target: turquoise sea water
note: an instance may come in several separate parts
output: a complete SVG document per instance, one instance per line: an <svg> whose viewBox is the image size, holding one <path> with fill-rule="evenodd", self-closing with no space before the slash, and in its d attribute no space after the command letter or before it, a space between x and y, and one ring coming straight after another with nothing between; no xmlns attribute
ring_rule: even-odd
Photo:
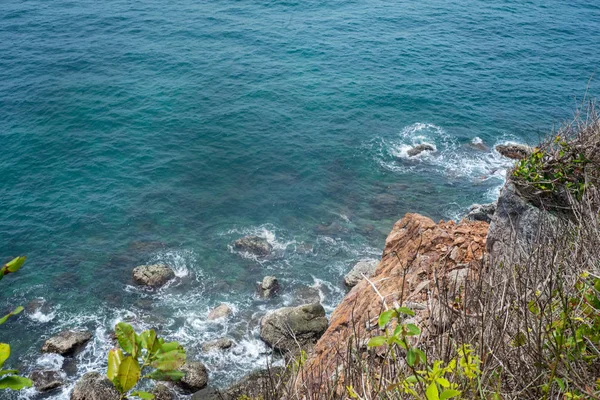
<svg viewBox="0 0 600 400"><path fill-rule="evenodd" d="M39 367L59 368L63 364L69 386L47 398L66 398L71 383L86 371L104 368L104 353L111 347L107 332L117 320L128 319L139 329L154 326L164 335L184 343L191 357L205 361L215 385L223 385L264 362L269 352L257 338L257 320L268 310L294 303L307 286L317 290L328 311L344 296L342 277L359 258L378 258L391 225L406 212L419 212L437 219L458 218L472 203L494 200L509 163L492 150L481 150L472 144L482 141L488 148L507 140L534 143L555 124L569 117L587 90L597 96L600 88L594 76L600 66L600 4L593 1L426 0L422 1L189 1L75 1L1 0L0 11L0 258L26 253L29 258L22 272L1 281L0 310L29 304L27 312L0 328L0 339L12 343L14 360L25 373ZM68 327L90 328L96 337L74 363L59 357L40 356L38 349L46 337ZM132 286L131 268L148 262L165 262L176 268L178 279L154 294ZM273 256L259 260L234 252L230 242L250 233L266 236L276 248ZM284 288L281 297L265 302L254 297L255 285L265 275L278 275ZM233 351L219 355L201 353L201 342L227 335L239 343ZM228 322L206 323L208 310L224 300L236 310ZM409 159L405 152L410 145L423 142L435 144L436 152ZM19 396L41 399L32 389Z"/></svg>

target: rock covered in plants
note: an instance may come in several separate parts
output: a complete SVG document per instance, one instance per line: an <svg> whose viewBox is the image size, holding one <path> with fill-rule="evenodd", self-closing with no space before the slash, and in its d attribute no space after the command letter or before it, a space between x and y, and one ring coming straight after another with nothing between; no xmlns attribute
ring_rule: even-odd
<svg viewBox="0 0 600 400"><path fill-rule="evenodd" d="M269 298L274 296L280 289L280 285L278 279L274 276L265 276L259 286L259 293L262 298Z"/></svg>
<svg viewBox="0 0 600 400"><path fill-rule="evenodd" d="M347 273L344 279L345 284L349 287L353 287L360 282L363 278L363 274L367 277L371 277L375 273L379 260L361 260L355 264L351 271Z"/></svg>
<svg viewBox="0 0 600 400"><path fill-rule="evenodd" d="M204 352L208 352L220 350L223 350L231 348L234 344L233 340L229 338L223 337L225 338L221 338L211 341L207 342L202 345L202 349Z"/></svg>
<svg viewBox="0 0 600 400"><path fill-rule="evenodd" d="M511 159L518 160L525 158L531 154L532 148L526 145L514 143L509 143L505 144L500 144L495 146L495 150L503 156Z"/></svg>
<svg viewBox="0 0 600 400"><path fill-rule="evenodd" d="M173 400L174 398L174 394L166 385L158 383L160 384L155 385L153 389L152 389L150 393L154 395L154 400Z"/></svg>
<svg viewBox="0 0 600 400"><path fill-rule="evenodd" d="M29 379L31 379L37 391L43 392L51 390L59 387L64 384L64 380L62 375L60 371L52 370L35 370L30 374Z"/></svg>
<svg viewBox="0 0 600 400"><path fill-rule="evenodd" d="M262 340L275 349L280 351L293 353L297 352L301 349L308 349L313 345L328 327L328 321L325 315L325 309L318 303L294 307L287 307L279 309L269 313L262 318L260 326L260 336Z"/></svg>
<svg viewBox="0 0 600 400"><path fill-rule="evenodd" d="M181 380L177 382L177 385L185 391L189 393L192 393L201 389L207 386L208 382L208 372L206 368L202 363L194 361L187 361L180 369L180 371L185 373L185 375Z"/></svg>
<svg viewBox="0 0 600 400"><path fill-rule="evenodd" d="M223 303L218 306L209 312L208 316L207 317L208 320L214 320L227 317L233 313L233 311L230 306L224 303Z"/></svg>
<svg viewBox="0 0 600 400"><path fill-rule="evenodd" d="M65 330L47 340L43 345L41 349L42 352L51 353L55 353L63 355L70 355L82 347L92 338L92 334L88 331Z"/></svg>
<svg viewBox="0 0 600 400"><path fill-rule="evenodd" d="M420 154L425 151L435 151L435 147L432 145L425 143L421 144L419 144L413 147L406 152L409 157L413 157Z"/></svg>
<svg viewBox="0 0 600 400"><path fill-rule="evenodd" d="M464 219L470 221L482 221L490 223L493 216L495 212L497 205L497 201L492 203L484 204L475 204L471 205L470 209Z"/></svg>
<svg viewBox="0 0 600 400"><path fill-rule="evenodd" d="M173 270L164 264L156 264L152 265L145 265L139 266L133 269L132 274L134 282L139 285L154 287L158 287L162 286L175 277L175 274Z"/></svg>
<svg viewBox="0 0 600 400"><path fill-rule="evenodd" d="M89 372L84 375L77 382L70 396L70 400L120 400L121 396L107 377L103 374L96 372Z"/></svg>
<svg viewBox="0 0 600 400"><path fill-rule="evenodd" d="M266 240L268 239L258 236L253 235L243 237L237 240L233 243L233 247L237 250L247 252L259 256L263 257L268 255L272 252L273 248L271 244Z"/></svg>

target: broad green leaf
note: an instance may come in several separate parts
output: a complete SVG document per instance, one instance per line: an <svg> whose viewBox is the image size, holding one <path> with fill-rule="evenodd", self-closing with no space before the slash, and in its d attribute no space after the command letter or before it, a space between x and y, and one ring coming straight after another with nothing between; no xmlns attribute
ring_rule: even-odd
<svg viewBox="0 0 600 400"><path fill-rule="evenodd" d="M166 352L158 352L151 363L151 366L158 369L162 371L176 370L180 368L185 362L186 358L186 354L182 346L178 345L177 349Z"/></svg>
<svg viewBox="0 0 600 400"><path fill-rule="evenodd" d="M417 383L418 381L417 377L414 375L412 375L408 377L405 379L406 384L407 383Z"/></svg>
<svg viewBox="0 0 600 400"><path fill-rule="evenodd" d="M369 347L375 347L380 346L386 343L386 337L382 336L377 336L370 339L367 345Z"/></svg>
<svg viewBox="0 0 600 400"><path fill-rule="evenodd" d="M405 327L407 331L407 335L412 336L418 335L422 332L421 331L415 324L409 323L410 324L406 324Z"/></svg>
<svg viewBox="0 0 600 400"><path fill-rule="evenodd" d="M416 316L415 315L414 311L409 308L405 307L399 307L397 310L398 313L402 313L412 317L412 316Z"/></svg>
<svg viewBox="0 0 600 400"><path fill-rule="evenodd" d="M437 383L444 388L446 388L450 387L450 382L446 379L442 377L440 377L436 379L436 381Z"/></svg>
<svg viewBox="0 0 600 400"><path fill-rule="evenodd" d="M378 319L379 328L382 329L386 326L391 319L393 317L397 315L396 311L394 310L388 310L382 313L381 313Z"/></svg>
<svg viewBox="0 0 600 400"><path fill-rule="evenodd" d="M411 367L413 367L417 358L417 356L413 349L411 347L407 352L406 358L407 364Z"/></svg>
<svg viewBox="0 0 600 400"><path fill-rule="evenodd" d="M110 349L108 355L108 363L107 376L110 381L114 381L117 376L119 371L119 367L123 358L123 352L119 349Z"/></svg>
<svg viewBox="0 0 600 400"><path fill-rule="evenodd" d="M443 391L440 396L440 400L444 400L459 396L461 393L460 391L451 389L447 389Z"/></svg>
<svg viewBox="0 0 600 400"><path fill-rule="evenodd" d="M17 315L22 312L24 308L21 306L19 306L16 308L10 313L1 318L0 319L0 325L4 324L7 320L9 317Z"/></svg>
<svg viewBox="0 0 600 400"><path fill-rule="evenodd" d="M427 387L426 392L426 396L427 400L440 400L439 396L439 392L437 386L435 382L433 382Z"/></svg>
<svg viewBox="0 0 600 400"><path fill-rule="evenodd" d="M119 344L124 351L130 354L137 359L137 354L138 350L137 345L136 334L132 326L128 324L123 322L119 322L115 328L115 333L117 337Z"/></svg>
<svg viewBox="0 0 600 400"><path fill-rule="evenodd" d="M2 270L5 275L11 273L17 272L22 266L27 258L25 256L21 256L15 258L6 264L2 267Z"/></svg>
<svg viewBox="0 0 600 400"><path fill-rule="evenodd" d="M24 388L32 387L33 384L32 381L26 378L14 375L6 376L0 379L0 389L7 389L20 390Z"/></svg>
<svg viewBox="0 0 600 400"><path fill-rule="evenodd" d="M125 393L132 389L136 385L140 378L140 367L136 359L132 358L131 356L127 356L122 360L120 364L118 373L117 378L124 393Z"/></svg>
<svg viewBox="0 0 600 400"><path fill-rule="evenodd" d="M4 363L10 356L10 345L5 343L0 343L0 369Z"/></svg>
<svg viewBox="0 0 600 400"><path fill-rule="evenodd" d="M146 349L147 351L151 353L154 347L157 337L156 332L153 330L147 330L142 332L139 336L142 347Z"/></svg>
<svg viewBox="0 0 600 400"><path fill-rule="evenodd" d="M18 370L0 370L0 376L1 376L9 374L17 374L18 372Z"/></svg>
<svg viewBox="0 0 600 400"><path fill-rule="evenodd" d="M155 370L149 374L148 374L143 377L159 381L178 381L182 379L185 375L185 373L180 371L167 371Z"/></svg>
<svg viewBox="0 0 600 400"><path fill-rule="evenodd" d="M166 342L168 343L163 343L161 346L161 352L165 353L170 352L177 349L181 347L179 343L177 342Z"/></svg>
<svg viewBox="0 0 600 400"><path fill-rule="evenodd" d="M136 392L132 392L130 396L133 396L138 397L145 400L151 400L155 398L155 395L151 393L143 391L134 391Z"/></svg>

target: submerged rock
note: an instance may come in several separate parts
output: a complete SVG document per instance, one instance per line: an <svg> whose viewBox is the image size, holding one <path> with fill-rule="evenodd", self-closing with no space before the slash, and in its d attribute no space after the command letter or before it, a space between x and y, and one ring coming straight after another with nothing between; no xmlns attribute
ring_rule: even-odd
<svg viewBox="0 0 600 400"><path fill-rule="evenodd" d="M265 238L257 236L246 236L242 238L237 240L233 244L234 248L241 251L245 251L252 254L259 256L267 256L272 252L273 248L271 244Z"/></svg>
<svg viewBox="0 0 600 400"><path fill-rule="evenodd" d="M425 151L435 151L435 147L429 144L423 143L425 144L419 144L415 146L407 151L407 155L410 157L413 157Z"/></svg>
<svg viewBox="0 0 600 400"><path fill-rule="evenodd" d="M57 353L63 355L70 355L83 346L92 338L92 334L87 331L80 331L66 330L61 332L57 335L46 340L41 349L42 352L51 353Z"/></svg>
<svg viewBox="0 0 600 400"><path fill-rule="evenodd" d="M200 390L207 386L208 382L208 372L206 368L202 363L193 361L187 361L180 369L180 371L184 372L185 376L179 381L177 383L178 386L188 393L192 393L196 391Z"/></svg>
<svg viewBox="0 0 600 400"><path fill-rule="evenodd" d="M156 264L154 265L144 265L134 268L132 273L134 282L139 285L154 287L158 287L163 285L176 276L173 270L164 264Z"/></svg>
<svg viewBox="0 0 600 400"><path fill-rule="evenodd" d="M269 298L274 296L280 289L280 285L277 278L273 276L265 276L259 286L259 293L262 298Z"/></svg>
<svg viewBox="0 0 600 400"><path fill-rule="evenodd" d="M470 208L468 214L464 218L465 220L472 221L482 221L490 223L493 216L496 210L497 202L486 204L473 204Z"/></svg>
<svg viewBox="0 0 600 400"><path fill-rule="evenodd" d="M209 312L207 319L210 320L214 320L227 317L233 313L233 310L226 304L223 303L218 306Z"/></svg>
<svg viewBox="0 0 600 400"><path fill-rule="evenodd" d="M228 338L220 338L215 340L207 342L202 345L202 349L204 352L208 352L220 350L223 350L231 348L234 344L233 340L232 340Z"/></svg>
<svg viewBox="0 0 600 400"><path fill-rule="evenodd" d="M276 310L265 315L261 321L260 328L260 336L263 341L273 348L280 351L294 353L302 349L308 349L314 345L328 327L328 321L326 317L324 308L320 304L316 303L295 307L287 307Z"/></svg>
<svg viewBox="0 0 600 400"><path fill-rule="evenodd" d="M306 304L319 303L321 302L321 298L319 290L315 287L303 285L293 290L292 297L293 297L292 304L294 306Z"/></svg>
<svg viewBox="0 0 600 400"><path fill-rule="evenodd" d="M531 154L532 148L526 145L513 143L509 143L505 144L500 144L495 146L495 150L503 156L511 159L518 160L525 158Z"/></svg>
<svg viewBox="0 0 600 400"><path fill-rule="evenodd" d="M353 287L360 282L363 278L363 274L368 277L374 276L378 263L379 265L379 260L362 260L358 261L349 273L345 275L344 281L347 287Z"/></svg>
<svg viewBox="0 0 600 400"><path fill-rule="evenodd" d="M120 394L114 386L106 376L97 372L90 372L85 374L82 378L78 380L70 396L70 400L120 400L121 398Z"/></svg>
<svg viewBox="0 0 600 400"><path fill-rule="evenodd" d="M62 376L60 372L55 370L36 370L31 373L29 377L33 382L34 386L38 391L42 392L51 390L59 387L63 385L64 381Z"/></svg>

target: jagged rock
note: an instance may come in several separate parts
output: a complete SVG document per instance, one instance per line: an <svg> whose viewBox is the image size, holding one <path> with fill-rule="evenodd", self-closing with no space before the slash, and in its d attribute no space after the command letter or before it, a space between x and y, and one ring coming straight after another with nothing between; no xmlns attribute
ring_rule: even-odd
<svg viewBox="0 0 600 400"><path fill-rule="evenodd" d="M172 391L166 386L163 384L158 383L160 384L155 385L151 392L154 396L154 400L172 400L174 399L174 395Z"/></svg>
<svg viewBox="0 0 600 400"><path fill-rule="evenodd" d="M355 264L351 271L346 274L344 280L345 284L349 287L353 287L360 282L363 278L363 274L368 277L374 276L378 264L379 264L378 260L361 260Z"/></svg>
<svg viewBox="0 0 600 400"><path fill-rule="evenodd" d="M242 238L237 240L233 244L234 248L238 250L243 251L254 254L258 256L267 256L272 252L273 248L271 244L265 238L257 236L246 236Z"/></svg>
<svg viewBox="0 0 600 400"><path fill-rule="evenodd" d="M495 150L503 156L511 159L518 160L525 158L531 154L532 148L526 145L514 143L509 143L505 144L500 144L495 146Z"/></svg>
<svg viewBox="0 0 600 400"><path fill-rule="evenodd" d="M280 286L279 282L276 277L272 276L267 276L263 278L262 282L259 286L259 293L261 297L265 298L269 298L274 296L280 290Z"/></svg>
<svg viewBox="0 0 600 400"><path fill-rule="evenodd" d="M156 264L154 265L144 265L134 268L132 273L134 282L139 285L158 287L163 285L176 276L173 270L164 264Z"/></svg>
<svg viewBox="0 0 600 400"><path fill-rule="evenodd" d="M470 208L468 214L463 218L469 221L482 221L490 223L493 216L497 206L497 202L486 204L473 204Z"/></svg>
<svg viewBox="0 0 600 400"><path fill-rule="evenodd" d="M223 350L231 348L234 344L234 343L231 339L227 338L220 338L215 340L204 343L202 346L203 351L206 352L214 351L219 350Z"/></svg>
<svg viewBox="0 0 600 400"><path fill-rule="evenodd" d="M208 382L208 372L206 368L202 363L193 361L187 361L180 369L180 371L184 372L185 376L179 381L177 383L178 386L188 393L192 393L202 389L207 386Z"/></svg>
<svg viewBox="0 0 600 400"><path fill-rule="evenodd" d="M42 352L51 353L57 353L63 355L70 355L87 343L92 338L92 334L87 331L78 331L66 330L61 332L57 335L46 340L41 349Z"/></svg>
<svg viewBox="0 0 600 400"><path fill-rule="evenodd" d="M218 306L209 312L207 319L210 320L214 320L227 317L233 313L233 310L226 304L223 303Z"/></svg>
<svg viewBox="0 0 600 400"><path fill-rule="evenodd" d="M294 353L302 349L308 349L313 345L328 327L328 321L326 317L324 308L320 304L316 303L295 307L287 307L276 310L265 315L261 321L260 332L260 336L262 340L275 349L284 352Z"/></svg>
<svg viewBox="0 0 600 400"><path fill-rule="evenodd" d="M281 367L272 367L268 370L257 370L250 373L226 389L220 391L214 388L209 387L193 394L191 400L237 400L241 398L262 398L265 392L265 388L271 387L272 383L283 381L282 376L287 372L285 368Z"/></svg>
<svg viewBox="0 0 600 400"><path fill-rule="evenodd" d="M412 148L407 151L407 155L410 157L413 157L425 151L435 151L435 147L429 144L418 144Z"/></svg>
<svg viewBox="0 0 600 400"><path fill-rule="evenodd" d="M77 382L70 396L70 400L120 400L121 398L120 394L114 386L106 376L97 372L89 372L84 375Z"/></svg>
<svg viewBox="0 0 600 400"><path fill-rule="evenodd" d="M62 376L60 372L55 370L36 370L31 373L29 377L33 382L36 389L41 392L48 391L59 387L63 385L64 381Z"/></svg>

